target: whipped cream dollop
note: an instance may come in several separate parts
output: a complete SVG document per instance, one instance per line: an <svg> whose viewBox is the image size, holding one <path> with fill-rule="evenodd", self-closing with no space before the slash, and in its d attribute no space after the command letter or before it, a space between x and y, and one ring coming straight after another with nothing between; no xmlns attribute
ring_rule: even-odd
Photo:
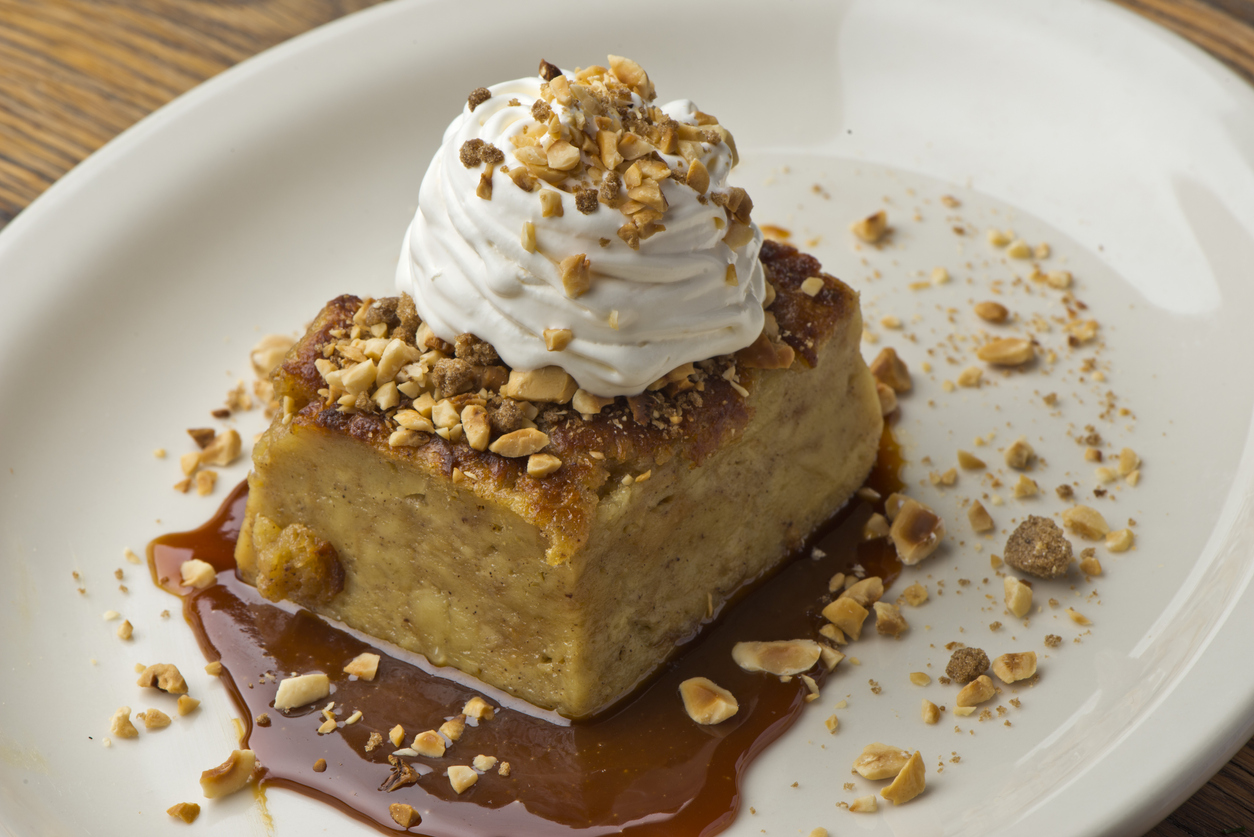
<svg viewBox="0 0 1254 837"><path fill-rule="evenodd" d="M764 271L758 258L763 236L748 216L753 204L742 189L727 186L727 177L736 159L734 141L719 123L686 99L655 107L652 83L635 62L611 56L609 66L566 72L543 61L540 75L477 89L447 129L421 185L418 210L405 236L397 276L397 289L410 294L422 319L445 341L467 332L493 345L505 363L521 371L558 365L584 390L601 397L637 394L684 364L739 350L754 342L763 330Z"/></svg>

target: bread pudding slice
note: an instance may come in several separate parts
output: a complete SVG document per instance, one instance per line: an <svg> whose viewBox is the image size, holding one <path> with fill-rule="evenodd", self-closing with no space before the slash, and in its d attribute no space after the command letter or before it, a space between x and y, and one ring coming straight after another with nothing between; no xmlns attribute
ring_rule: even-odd
<svg viewBox="0 0 1254 837"><path fill-rule="evenodd" d="M273 376L283 410L255 447L246 518L235 553L241 575L267 598L292 600L322 615L450 666L539 706L579 719L602 711L647 679L738 592L768 575L861 485L876 457L882 424L875 384L859 352L862 328L856 293L822 271L816 259L768 241L761 257L775 292L763 337L743 351L677 370L638 397L597 400L558 375L542 381L502 368L490 347L465 334L452 346L422 330L405 298L374 303L346 295L329 303ZM386 346L424 357L395 373ZM360 386L376 357L373 389Z"/></svg>

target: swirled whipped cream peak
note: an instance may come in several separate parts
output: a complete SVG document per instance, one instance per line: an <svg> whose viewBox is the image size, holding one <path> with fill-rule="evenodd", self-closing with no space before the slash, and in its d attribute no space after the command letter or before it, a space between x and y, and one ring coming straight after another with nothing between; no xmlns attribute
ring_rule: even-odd
<svg viewBox="0 0 1254 837"><path fill-rule="evenodd" d="M638 394L694 362L737 351L753 343L763 331L765 282L759 255L763 235L750 218L752 203L744 189L728 185L727 177L738 157L729 131L687 99L656 106L652 81L636 62L610 55L608 67L594 66L569 72L543 61L538 75L474 90L461 114L450 125L421 185L418 210L405 236L396 280L435 335L450 342L465 332L491 344L515 371L560 367L586 392L601 397Z"/></svg>

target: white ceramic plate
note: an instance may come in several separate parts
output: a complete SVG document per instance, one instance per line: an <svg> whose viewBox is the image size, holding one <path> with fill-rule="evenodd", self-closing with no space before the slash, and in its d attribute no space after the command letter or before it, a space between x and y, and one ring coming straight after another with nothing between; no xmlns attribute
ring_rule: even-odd
<svg viewBox="0 0 1254 837"><path fill-rule="evenodd" d="M835 832L926 835L1137 835L1168 813L1249 737L1254 714L1254 670L1243 664L1253 632L1250 426L1254 381L1242 368L1254 349L1248 318L1254 310L1254 96L1233 74L1182 41L1106 3L895 0L774 4L637 2L631 14L556 0L541 13L500 2L386 4L290 42L211 81L134 127L57 184L0 234L1 352L0 523L0 822L8 834L171 833L165 807L199 798L198 772L221 760L234 738L226 692L200 671L198 650L173 601L121 556L158 534L199 524L247 466L228 468L213 500L176 495L177 456L237 378L247 378L246 351L262 332L293 331L338 292L385 294L424 167L444 127L472 87L532 72L539 58L591 64L610 51L637 57L667 95L689 95L736 130L757 219L779 224L863 293L870 331L898 348L916 372L899 431L914 462L910 488L945 514L952 538L916 575L934 592L904 640L867 639L791 734L751 771L743 814L727 834ZM1105 576L1037 587L1093 619L1088 633L1047 605L1024 627L1005 618L988 558L1004 541L970 536L961 501L983 495L1003 531L1026 512L1058 513L1052 486L1071 481L1117 525L1136 517L1137 550L1116 556L1099 547ZM1054 246L1043 268L1073 270L1076 294L1100 323L1100 347L1069 353L1057 323L1038 336L1060 359L977 390L945 388L970 361L971 343L936 349L949 333L976 334L968 306L998 289L1019 318L1008 331L1061 311L1059 292L1012 280L1029 270L983 240L990 225ZM910 686L907 671L941 672L954 639L998 653L1031 648L1042 655L1040 683L999 696L1007 716L919 722L920 698L953 705L953 688ZM133 663L178 660L205 706L165 731L100 746L117 706L168 708L133 686ZM930 790L909 806L858 817L835 807L878 788L848 773L853 756L872 739L923 751ZM1033 473L1047 495L1023 502L968 471L952 489L932 488L926 474L950 467L954 450L996 431L980 455L999 465L998 448L1024 433L1047 461ZM1093 422L1111 452L1130 445L1145 459L1142 484L1093 501L1093 468L1072 438ZM365 832L343 815L291 793L268 794L273 834ZM204 806L201 833L266 833L258 804L243 796ZM884 250L854 250L847 222L884 206L897 232ZM118 609L137 627L125 645L100 613ZM1107 389L1136 415L1098 419ZM952 273L949 284L910 291L940 265ZM841 731L829 737L822 721L843 698ZM261 426L255 412L238 421L247 438ZM1107 381L1076 370L1091 355ZM905 322L902 333L878 325L889 314ZM1038 396L1053 390L1061 399L1052 412ZM1045 633L1062 635L1062 648L1044 648ZM955 236L955 219L975 234Z"/></svg>

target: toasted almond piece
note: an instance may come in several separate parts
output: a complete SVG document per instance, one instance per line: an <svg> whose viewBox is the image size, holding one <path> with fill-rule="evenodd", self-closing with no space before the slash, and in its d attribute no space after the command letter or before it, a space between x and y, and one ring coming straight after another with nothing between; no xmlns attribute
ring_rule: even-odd
<svg viewBox="0 0 1254 837"><path fill-rule="evenodd" d="M1021 470L1029 467L1035 458L1035 451L1023 436L1007 447L1004 453L1004 458L1007 465L1013 468Z"/></svg>
<svg viewBox="0 0 1254 837"><path fill-rule="evenodd" d="M1099 540L1107 536L1111 531L1108 524L1100 512L1088 506L1078 505L1062 512L1062 520L1065 527L1078 536L1087 540Z"/></svg>
<svg viewBox="0 0 1254 837"><path fill-rule="evenodd" d="M560 192L553 189L544 189L539 194L539 199L542 211L542 217L563 217L564 211Z"/></svg>
<svg viewBox="0 0 1254 837"><path fill-rule="evenodd" d="M899 405L898 399L896 393L892 388L881 382L877 381L876 384L877 395L880 402L880 410L882 416L887 416L897 410Z"/></svg>
<svg viewBox="0 0 1254 837"><path fill-rule="evenodd" d="M873 780L885 779L897 776L911 758L910 751L882 743L876 742L866 746L853 764L853 770L865 778Z"/></svg>
<svg viewBox="0 0 1254 837"><path fill-rule="evenodd" d="M193 558L183 563L180 567L181 582L183 586L198 589L204 589L216 583L217 572L212 565L200 559Z"/></svg>
<svg viewBox="0 0 1254 837"><path fill-rule="evenodd" d="M1001 655L993 661L992 668L995 675L1005 683L1008 684L1032 677L1036 673L1037 661L1035 652L1029 651L1020 653L1009 653Z"/></svg>
<svg viewBox="0 0 1254 837"><path fill-rule="evenodd" d="M146 666L137 681L137 686L155 688L173 695L186 694L188 690L186 682L176 666L162 663Z"/></svg>
<svg viewBox="0 0 1254 837"><path fill-rule="evenodd" d="M844 654L826 645L820 645L820 659L826 670L831 671L845 658ZM835 627L830 625L824 627Z"/></svg>
<svg viewBox="0 0 1254 837"><path fill-rule="evenodd" d="M920 752L916 751L902 768L892 783L886 788L881 791L881 796L896 805L904 804L922 793L925 788L925 768Z"/></svg>
<svg viewBox="0 0 1254 837"><path fill-rule="evenodd" d="M997 323L1003 323L1007 318L1009 313L1005 306L997 302L991 301L984 301L977 303L974 307L974 311L978 317L988 322Z"/></svg>
<svg viewBox="0 0 1254 837"><path fill-rule="evenodd" d="M109 730L111 734L116 737L126 739L135 738L139 735L138 731L130 719L130 713L131 711L129 706L122 706L111 716Z"/></svg>
<svg viewBox="0 0 1254 837"><path fill-rule="evenodd" d="M995 528L993 520L983 505L978 500L973 502L968 511L968 518L973 531L977 533L989 532Z"/></svg>
<svg viewBox="0 0 1254 837"><path fill-rule="evenodd" d="M962 688L956 698L956 705L960 707L975 706L993 697L996 693L996 688L987 674L982 674Z"/></svg>
<svg viewBox="0 0 1254 837"><path fill-rule="evenodd" d="M179 819L188 824L192 823L198 818L200 811L200 806L196 803L179 802L167 809L166 813L171 816Z"/></svg>
<svg viewBox="0 0 1254 837"><path fill-rule="evenodd" d="M1112 531L1107 534L1105 538L1106 548L1112 552L1122 552L1126 551L1132 547L1134 540L1134 533L1129 529L1125 528L1118 530Z"/></svg>
<svg viewBox="0 0 1254 837"><path fill-rule="evenodd" d="M408 829L420 824L421 822L421 816L411 805L404 803L392 803L389 807L389 813L391 817L401 828Z"/></svg>
<svg viewBox="0 0 1254 837"><path fill-rule="evenodd" d="M543 337L548 351L562 351L568 346L573 338L573 330L566 328L557 329L553 328L543 330Z"/></svg>
<svg viewBox="0 0 1254 837"><path fill-rule="evenodd" d="M598 414L605 407L614 403L615 398L597 396L582 389L578 389L572 398L571 403L575 410L584 415Z"/></svg>
<svg viewBox="0 0 1254 837"><path fill-rule="evenodd" d="M679 687L686 713L697 723L703 725L719 724L735 715L739 708L737 700L732 693L704 677L693 677L682 682Z"/></svg>
<svg viewBox="0 0 1254 837"><path fill-rule="evenodd" d="M985 344L978 349L977 356L984 361L995 365L1014 366L1025 364L1034 358L1035 352L1032 342L1028 339L1016 337L1008 337L995 339Z"/></svg>
<svg viewBox="0 0 1254 837"><path fill-rule="evenodd" d="M927 587L918 582L914 582L902 591L901 600L913 607L918 607L927 601L929 597Z"/></svg>
<svg viewBox="0 0 1254 837"><path fill-rule="evenodd" d="M376 676L380 660L380 655L368 652L362 652L342 668L343 672L351 676L355 676L364 681L373 681Z"/></svg>
<svg viewBox="0 0 1254 837"><path fill-rule="evenodd" d="M557 471L562 465L561 459L551 454L543 453L539 453L528 456L527 471L528 475L534 478L542 478Z"/></svg>
<svg viewBox="0 0 1254 837"><path fill-rule="evenodd" d="M908 629L908 624L896 605L880 601L876 601L873 606L876 614L876 629L879 634L897 638Z"/></svg>
<svg viewBox="0 0 1254 837"><path fill-rule="evenodd" d="M274 708L281 711L286 711L306 705L326 697L330 694L330 682L327 674L318 672L281 679L274 701Z"/></svg>
<svg viewBox="0 0 1254 837"><path fill-rule="evenodd" d="M957 458L959 466L967 470L978 470L986 467L986 463L982 460L969 452L960 449L957 454Z"/></svg>
<svg viewBox="0 0 1254 837"><path fill-rule="evenodd" d="M746 671L753 672L761 671L780 676L787 676L799 674L812 668L820 657L821 647L813 640L791 640L764 642L739 642L732 648L732 656L737 665Z"/></svg>
<svg viewBox="0 0 1254 837"><path fill-rule="evenodd" d="M459 715L444 722L439 729L440 734L444 736L453 742L458 741L465 730L465 715Z"/></svg>
<svg viewBox="0 0 1254 837"><path fill-rule="evenodd" d="M933 553L939 546L945 535L945 527L943 521L932 510L915 500L907 499L897 512L890 531L890 537L902 562L908 565L915 565Z"/></svg>
<svg viewBox="0 0 1254 837"><path fill-rule="evenodd" d="M690 162L685 182L699 194L705 194L710 186L710 176L707 168L700 159L694 159Z"/></svg>
<svg viewBox="0 0 1254 837"><path fill-rule="evenodd" d="M852 599L846 598L840 598L825 607L822 612L822 616L855 641L860 638L862 625L870 612Z"/></svg>
<svg viewBox="0 0 1254 837"><path fill-rule="evenodd" d="M253 750L238 750L233 751L221 765L202 772L200 779L203 794L207 798L219 798L235 793L247 785L256 765L256 758Z"/></svg>
<svg viewBox="0 0 1254 837"><path fill-rule="evenodd" d="M549 168L559 171L567 172L579 165L581 157L580 150L565 140L557 140L549 146L546 153L547 163Z"/></svg>
<svg viewBox="0 0 1254 837"><path fill-rule="evenodd" d="M839 598L847 597L852 599L865 608L878 601L882 598L884 591L884 586L881 578L877 576L870 576L866 578L856 581L850 586L846 587Z"/></svg>
<svg viewBox="0 0 1254 837"><path fill-rule="evenodd" d="M907 366L900 358L892 347L885 347L869 365L871 373L878 381L890 387L896 392L909 392L912 387L912 380Z"/></svg>
<svg viewBox="0 0 1254 837"><path fill-rule="evenodd" d="M877 243L882 239L888 230L887 214L883 209L852 223L850 227L855 236L867 243Z"/></svg>
<svg viewBox="0 0 1254 837"><path fill-rule="evenodd" d="M512 370L505 386L501 388L501 395L520 401L558 403L568 403L577 391L578 387L573 378L557 365L528 371Z"/></svg>
<svg viewBox="0 0 1254 837"><path fill-rule="evenodd" d="M477 451L487 450L490 441L491 429L487 410L483 406L476 404L469 404L463 408L460 417L464 435L471 448Z"/></svg>
<svg viewBox="0 0 1254 837"><path fill-rule="evenodd" d="M495 715L495 710L486 700L478 696L474 696L465 704L462 710L462 714L469 718L473 718L479 721L488 721L493 719Z"/></svg>
<svg viewBox="0 0 1254 837"><path fill-rule="evenodd" d="M415 737L411 746L421 756L432 758L443 757L446 747L443 737L437 732L433 730L426 730Z"/></svg>
<svg viewBox="0 0 1254 837"><path fill-rule="evenodd" d="M455 765L448 768L447 773L451 785L455 792L459 795L468 789L476 783L478 779L478 775L472 767L461 765Z"/></svg>
<svg viewBox="0 0 1254 837"><path fill-rule="evenodd" d="M1018 618L1023 618L1031 610L1033 593L1032 587L1018 579L1007 575L1004 579L1004 599L1007 609Z"/></svg>
<svg viewBox="0 0 1254 837"><path fill-rule="evenodd" d="M549 436L536 428L523 428L502 435L489 445L489 451L508 458L518 458L538 453L549 444Z"/></svg>

